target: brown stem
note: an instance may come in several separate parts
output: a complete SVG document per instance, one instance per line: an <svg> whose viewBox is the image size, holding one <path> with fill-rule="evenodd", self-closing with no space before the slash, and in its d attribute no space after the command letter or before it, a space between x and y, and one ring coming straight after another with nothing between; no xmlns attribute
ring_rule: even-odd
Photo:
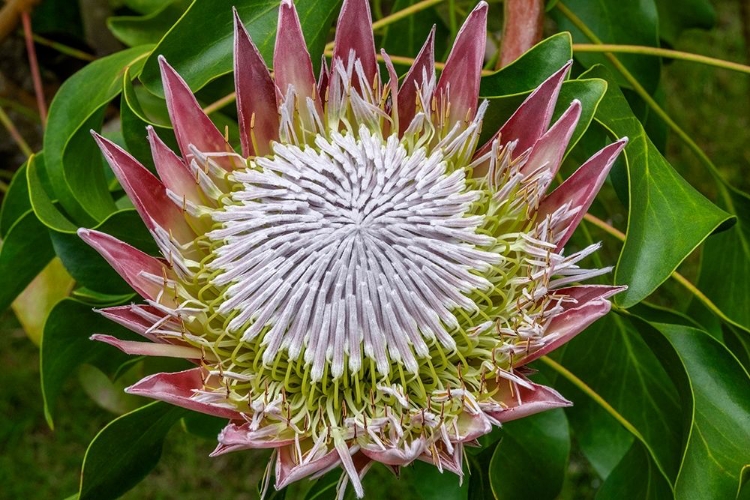
<svg viewBox="0 0 750 500"><path fill-rule="evenodd" d="M23 11L21 15L29 61L40 119L43 127L46 125L47 111L43 87L32 34L30 15L28 11Z"/></svg>
<svg viewBox="0 0 750 500"><path fill-rule="evenodd" d="M497 67L498 70L512 62L542 39L543 32L544 0L505 0L504 23L501 45L501 52Z"/></svg>

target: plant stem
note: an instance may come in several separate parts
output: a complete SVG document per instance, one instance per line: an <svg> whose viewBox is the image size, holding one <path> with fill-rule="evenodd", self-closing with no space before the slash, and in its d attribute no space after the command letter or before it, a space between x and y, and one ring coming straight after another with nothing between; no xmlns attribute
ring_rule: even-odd
<svg viewBox="0 0 750 500"><path fill-rule="evenodd" d="M0 106L0 121L4 126L25 156L29 157L34 153L29 146L20 134L13 123L5 112L3 108Z"/></svg>
<svg viewBox="0 0 750 500"><path fill-rule="evenodd" d="M593 52L616 53L624 53L645 55L669 58L674 59L698 63L748 74L750 74L750 66L697 54L674 50L655 47L632 45L606 44L573 44L573 48L574 52Z"/></svg>
<svg viewBox="0 0 750 500"><path fill-rule="evenodd" d="M698 158L708 169L717 182L717 186L723 199L730 211L735 212L732 200L723 179L719 173L717 168L705 153L679 125L664 111L639 82L612 52L605 52L604 55L629 83L633 89L646 103L677 135L694 153ZM556 7L564 15L587 37L596 45L604 45L591 29L566 6L558 0Z"/></svg>
<svg viewBox="0 0 750 500"><path fill-rule="evenodd" d="M47 119L47 113L43 87L33 39L30 16L28 11L23 11L21 15L28 56L37 103L40 119L44 129Z"/></svg>
<svg viewBox="0 0 750 500"><path fill-rule="evenodd" d="M237 93L233 92L225 96L203 108L203 111L208 115L219 110L229 104L230 104L236 100L236 94Z"/></svg>
<svg viewBox="0 0 750 500"><path fill-rule="evenodd" d="M83 51L60 43L52 40L50 40L37 34L32 34L33 41L37 43L54 49L61 53L84 61L91 62L97 60L96 56Z"/></svg>
<svg viewBox="0 0 750 500"><path fill-rule="evenodd" d="M496 69L500 69L514 61L542 39L545 4L543 0L505 0L504 5L503 31L501 40L500 57L496 65Z"/></svg>

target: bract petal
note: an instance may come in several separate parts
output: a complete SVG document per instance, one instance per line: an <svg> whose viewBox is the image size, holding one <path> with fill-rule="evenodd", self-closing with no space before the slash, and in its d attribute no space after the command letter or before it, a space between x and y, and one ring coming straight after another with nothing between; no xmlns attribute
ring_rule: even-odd
<svg viewBox="0 0 750 500"><path fill-rule="evenodd" d="M241 21L235 8L234 13L234 73L239 126L243 157L256 156L264 156L272 153L270 142L278 139L279 123L276 101L276 92L274 82L263 59Z"/></svg>
<svg viewBox="0 0 750 500"><path fill-rule="evenodd" d="M242 419L242 415L234 409L209 403L197 401L192 397L196 391L204 389L203 377L206 372L201 368L194 368L185 371L170 373L159 373L148 376L126 389L127 393L146 397L167 402L171 404L202 413L219 417L231 419Z"/></svg>
<svg viewBox="0 0 750 500"><path fill-rule="evenodd" d="M479 87L485 52L487 15L488 4L482 0L470 14L460 30L437 85L436 94L438 100L437 109L442 109L441 100L447 98L450 105L450 115L447 126L448 130L456 123L463 120L467 122L471 121L476 113L479 91Z"/></svg>
<svg viewBox="0 0 750 500"><path fill-rule="evenodd" d="M107 234L94 230L82 228L78 230L79 237L96 250L134 290L146 299L156 300L164 288L164 285L144 276L145 273L157 278L170 274L162 262L119 240Z"/></svg>
<svg viewBox="0 0 750 500"><path fill-rule="evenodd" d="M571 209L579 208L578 212L568 224L564 234L557 244L556 252L562 249L572 235L598 193L617 157L627 143L627 137L607 146L593 156L557 188L543 199L537 212L539 220L553 212L565 204L569 203Z"/></svg>

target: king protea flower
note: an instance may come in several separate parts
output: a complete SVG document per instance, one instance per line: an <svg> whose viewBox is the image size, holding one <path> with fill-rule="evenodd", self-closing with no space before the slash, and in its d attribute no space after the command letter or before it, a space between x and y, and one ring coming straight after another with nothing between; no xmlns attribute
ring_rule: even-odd
<svg viewBox="0 0 750 500"><path fill-rule="evenodd" d="M486 104L477 102L485 45L487 4L481 1L465 21L440 77L435 76L432 32L401 85L386 53L382 53L389 82L381 81L367 0L345 0L339 19L332 60L316 81L293 3L281 2L272 76L236 14L234 61L240 148L238 153L204 113L186 84L164 59L160 60L166 99L180 152L172 152L151 129L147 130L159 179L111 141L95 136L105 156L159 246L163 258L154 258L108 235L87 228L78 231L147 302L101 310L102 314L146 337L151 343L124 341L105 335L94 336L131 354L186 358L197 366L184 372L151 374L127 391L230 420L213 455L249 448L274 448L276 489L307 476L316 477L339 465L343 468L340 492L350 480L358 496L363 496L361 478L374 461L396 469L418 459L461 475L464 447L508 420L571 404L556 391L528 380L527 364L565 343L611 309L607 299L622 288L573 284L609 271L581 269L577 263L597 249L597 244L566 256L563 248L599 190L625 139L603 148L558 187L546 195L581 113L581 104L575 100L552 127L550 121L569 63L540 85L487 144L477 147Z"/></svg>

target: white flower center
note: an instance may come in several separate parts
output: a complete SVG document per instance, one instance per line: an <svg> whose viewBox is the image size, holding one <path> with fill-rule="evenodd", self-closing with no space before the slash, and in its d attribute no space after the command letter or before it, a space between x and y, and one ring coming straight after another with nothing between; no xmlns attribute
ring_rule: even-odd
<svg viewBox="0 0 750 500"><path fill-rule="evenodd" d="M469 212L480 193L467 189L464 168L450 172L439 149L427 156L424 148L409 153L394 135L385 140L362 127L358 135L332 133L330 140L318 135L314 148L274 144L274 157L255 159L254 168L232 172L230 179L242 186L212 218L223 226L207 235L220 243L208 268L217 273L211 283L224 291L224 300L217 311L229 318L228 331L241 333L244 342L262 335L263 363L271 363L279 351L286 349L293 360L303 353L305 363L312 364L311 379L320 380L328 361L333 378L342 375L347 358L350 371L359 371L364 355L375 361L379 373L388 374L391 361L403 363L410 373L418 370L417 357L428 357L428 343L436 341L450 350L455 346L451 333L458 325L454 310L477 311L471 292L492 287L481 274L498 261L498 255L476 248L492 245L496 239L476 232L484 217Z"/></svg>

